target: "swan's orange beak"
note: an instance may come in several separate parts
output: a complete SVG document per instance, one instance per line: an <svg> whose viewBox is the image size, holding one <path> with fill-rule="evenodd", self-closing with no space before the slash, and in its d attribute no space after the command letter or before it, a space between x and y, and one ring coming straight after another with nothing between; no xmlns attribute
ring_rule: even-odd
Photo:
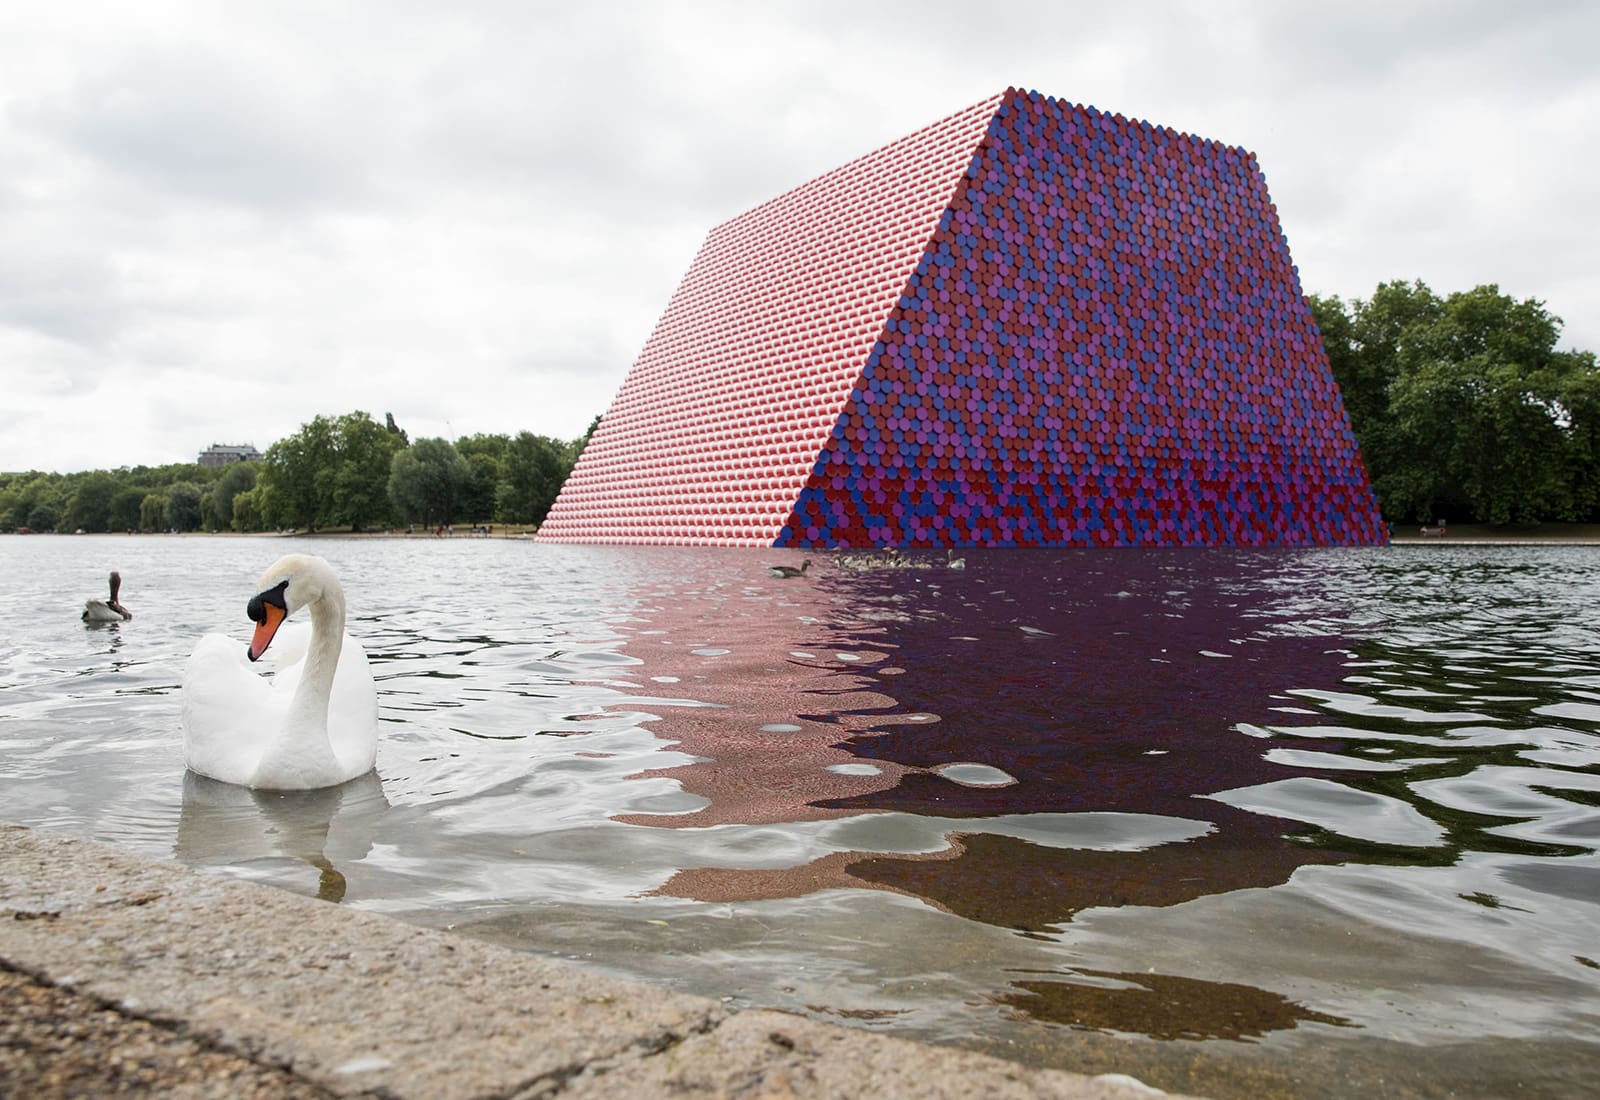
<svg viewBox="0 0 1600 1100"><path fill-rule="evenodd" d="M247 615L257 625L247 650L247 657L253 662L259 659L269 646L278 629L289 613L286 601L288 580L283 580L273 587L262 591L250 599L246 607Z"/></svg>
<svg viewBox="0 0 1600 1100"><path fill-rule="evenodd" d="M268 647L278 628L287 616L287 611L276 603L264 602L262 606L263 617L257 624L247 651L249 659L253 662L258 660Z"/></svg>

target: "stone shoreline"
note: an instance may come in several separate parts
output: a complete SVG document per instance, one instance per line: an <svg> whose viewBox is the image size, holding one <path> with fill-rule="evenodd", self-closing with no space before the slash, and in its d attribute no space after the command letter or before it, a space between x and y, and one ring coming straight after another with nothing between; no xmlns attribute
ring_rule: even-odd
<svg viewBox="0 0 1600 1100"><path fill-rule="evenodd" d="M580 1098L786 1097L1051 1098L1055 1100L1146 1100L1160 1093L1122 1075L1084 1076L832 1025L772 1010L731 1011L725 1005L281 891L135 856L90 842L13 825L0 825L0 1095L30 1096Z"/></svg>

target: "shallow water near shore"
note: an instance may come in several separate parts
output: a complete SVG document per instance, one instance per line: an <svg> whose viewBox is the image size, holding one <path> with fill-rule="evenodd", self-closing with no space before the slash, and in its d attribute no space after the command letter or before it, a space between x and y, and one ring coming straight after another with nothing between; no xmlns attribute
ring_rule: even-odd
<svg viewBox="0 0 1600 1100"><path fill-rule="evenodd" d="M1155 1086L1219 1096L1591 1096L1600 1075L1600 548L1576 547L1398 547L1368 550L966 550L960 571L930 553L917 569L846 570L824 552L802 580L769 578L766 563L800 564L799 552L553 546L501 539L404 540L30 536L0 540L0 816L716 997L1087 1072L1128 1072ZM244 606L263 567L291 549L323 554L344 578L351 620L377 675L383 735L376 774L329 791L290 795L246 791L184 774L178 713L184 659L205 631L248 637ZM89 628L77 616L115 567L133 622Z"/></svg>

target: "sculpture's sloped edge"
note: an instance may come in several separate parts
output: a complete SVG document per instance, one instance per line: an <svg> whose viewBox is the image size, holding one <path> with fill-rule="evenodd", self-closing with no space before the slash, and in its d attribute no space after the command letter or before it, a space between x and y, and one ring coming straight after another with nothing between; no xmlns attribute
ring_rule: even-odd
<svg viewBox="0 0 1600 1100"><path fill-rule="evenodd" d="M538 537L558 541L747 545L774 543L916 263L922 255L1002 97L996 96L838 168L713 229L572 472Z"/></svg>

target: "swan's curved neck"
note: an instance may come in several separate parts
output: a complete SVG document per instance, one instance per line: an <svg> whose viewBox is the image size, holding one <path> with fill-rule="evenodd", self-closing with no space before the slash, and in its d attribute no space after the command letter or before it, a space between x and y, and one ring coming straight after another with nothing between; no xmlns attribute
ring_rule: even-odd
<svg viewBox="0 0 1600 1100"><path fill-rule="evenodd" d="M327 585L321 597L307 606L313 629L301 677L290 704L282 735L262 762L262 769L291 763L294 768L321 769L331 767L335 759L328 734L328 707L342 646L345 620L345 604L343 594L336 584Z"/></svg>
<svg viewBox="0 0 1600 1100"><path fill-rule="evenodd" d="M291 712L299 711L302 706L316 713L322 734L326 736L328 702L342 646L346 613L343 592L335 585L328 585L320 598L308 605L312 634L302 679L297 688Z"/></svg>

